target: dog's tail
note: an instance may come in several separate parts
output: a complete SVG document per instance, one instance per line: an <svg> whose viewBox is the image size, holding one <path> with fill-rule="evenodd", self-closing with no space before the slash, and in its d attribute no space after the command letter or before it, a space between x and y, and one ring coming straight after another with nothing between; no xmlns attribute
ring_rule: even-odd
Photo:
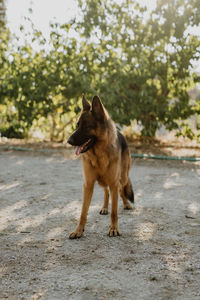
<svg viewBox="0 0 200 300"><path fill-rule="evenodd" d="M130 179L129 177L128 182L124 188L124 194L127 199L131 202L134 203L134 194L132 186Z"/></svg>

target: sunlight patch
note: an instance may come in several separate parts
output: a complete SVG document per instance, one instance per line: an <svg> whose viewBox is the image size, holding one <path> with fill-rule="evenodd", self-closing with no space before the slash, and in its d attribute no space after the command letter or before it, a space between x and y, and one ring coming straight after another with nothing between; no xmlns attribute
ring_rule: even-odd
<svg viewBox="0 0 200 300"><path fill-rule="evenodd" d="M173 181L169 180L165 182L163 186L165 189L171 189L175 187L179 187L184 185L183 184L177 183Z"/></svg>
<svg viewBox="0 0 200 300"><path fill-rule="evenodd" d="M23 165L24 164L24 160L20 160L16 162L15 165Z"/></svg>
<svg viewBox="0 0 200 300"><path fill-rule="evenodd" d="M163 195L163 193L161 192L156 192L155 197L157 199L161 199Z"/></svg>
<svg viewBox="0 0 200 300"><path fill-rule="evenodd" d="M17 223L19 232L20 231L22 231L27 229L28 228L33 228L37 227L46 221L47 215L45 214L41 214L39 215L34 216L30 217L27 217L22 219L18 222Z"/></svg>
<svg viewBox="0 0 200 300"><path fill-rule="evenodd" d="M139 226L139 229L137 233L136 234L142 242L143 241L147 241L151 239L156 230L156 225L152 223L148 222L146 223L144 223Z"/></svg>
<svg viewBox="0 0 200 300"><path fill-rule="evenodd" d="M192 213L195 214L199 212L200 210L200 204L196 202L192 202L194 203L190 203L188 206L188 210Z"/></svg>
<svg viewBox="0 0 200 300"><path fill-rule="evenodd" d="M66 228L64 227L58 227L51 229L47 236L47 239L55 238L60 236Z"/></svg>
<svg viewBox="0 0 200 300"><path fill-rule="evenodd" d="M23 207L27 206L27 202L24 200L22 200L15 203L13 205L9 206L6 207L1 210L0 211L0 230L6 229L10 221L12 221L12 222L18 219L20 215L19 209L23 208ZM19 211L14 211L17 210Z"/></svg>
<svg viewBox="0 0 200 300"><path fill-rule="evenodd" d="M13 182L12 184L8 184L2 185L0 186L0 190L8 190L12 188L14 188L20 185L20 182L16 181L18 182Z"/></svg>

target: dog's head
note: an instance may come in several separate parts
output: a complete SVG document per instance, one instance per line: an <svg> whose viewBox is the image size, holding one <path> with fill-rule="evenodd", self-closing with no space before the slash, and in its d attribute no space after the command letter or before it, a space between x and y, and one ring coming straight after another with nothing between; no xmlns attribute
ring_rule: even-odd
<svg viewBox="0 0 200 300"><path fill-rule="evenodd" d="M91 105L87 100L83 94L82 101L82 111L77 123L77 128L75 132L70 136L67 142L72 145L77 147L75 151L76 155L83 153L94 147L97 142L101 137L102 130L105 126L106 122L109 117L99 97L94 95Z"/></svg>

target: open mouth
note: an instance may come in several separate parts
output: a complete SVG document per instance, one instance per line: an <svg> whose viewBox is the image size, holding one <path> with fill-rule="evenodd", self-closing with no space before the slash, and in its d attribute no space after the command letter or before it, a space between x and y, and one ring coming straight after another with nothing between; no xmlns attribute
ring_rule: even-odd
<svg viewBox="0 0 200 300"><path fill-rule="evenodd" d="M85 143L77 147L76 148L75 153L77 156L81 154L82 153L86 152L93 144L93 142L94 142L92 138L89 138Z"/></svg>

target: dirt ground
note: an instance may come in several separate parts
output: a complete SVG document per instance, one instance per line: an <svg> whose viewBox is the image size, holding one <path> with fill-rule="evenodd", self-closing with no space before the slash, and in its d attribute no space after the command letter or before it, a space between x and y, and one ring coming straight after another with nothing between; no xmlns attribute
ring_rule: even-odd
<svg viewBox="0 0 200 300"><path fill-rule="evenodd" d="M132 211L124 211L121 199L119 203L119 221L120 237L111 238L107 236L109 225L109 215L103 216L99 214L103 199L103 192L100 187L96 186L89 212L88 221L84 235L80 240L69 240L68 235L76 225L80 214L82 193L82 178L81 161L64 153L48 153L7 151L0 149L0 299L46 299L50 300L69 299L77 300L112 299L156 300L161 299L200 299L200 163L192 163L169 161L147 160L135 159L130 174L135 193L135 203Z"/></svg>

